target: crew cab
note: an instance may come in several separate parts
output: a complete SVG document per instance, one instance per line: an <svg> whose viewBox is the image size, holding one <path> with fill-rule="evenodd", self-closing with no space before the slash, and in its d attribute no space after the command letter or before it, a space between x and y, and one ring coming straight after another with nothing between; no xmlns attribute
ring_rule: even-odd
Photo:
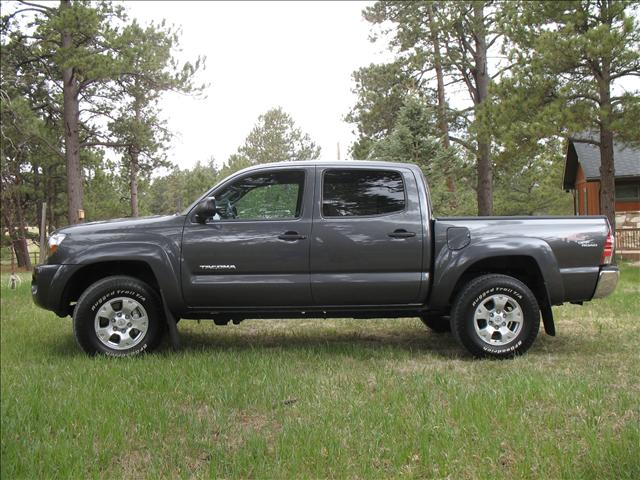
<svg viewBox="0 0 640 480"><path fill-rule="evenodd" d="M613 263L614 236L606 217L497 217L433 218L428 187L419 167L409 164L367 161L306 161L257 165L231 175L203 195L181 214L80 224L58 230L50 237L48 261L34 270L31 293L36 304L61 316L73 315L73 331L80 347L90 354L131 355L156 348L167 330L178 343L176 324L179 319L211 319L219 325L255 318L418 317L435 332L449 331L473 356L502 358L524 353L535 341L542 317L546 334L555 335L552 307L567 302L580 303L609 295L616 287L620 271Z"/></svg>

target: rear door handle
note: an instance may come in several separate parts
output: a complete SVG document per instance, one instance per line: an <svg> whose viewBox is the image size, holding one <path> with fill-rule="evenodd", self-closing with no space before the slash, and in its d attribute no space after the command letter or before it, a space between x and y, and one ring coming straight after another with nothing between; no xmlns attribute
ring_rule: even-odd
<svg viewBox="0 0 640 480"><path fill-rule="evenodd" d="M408 238L417 236L415 232L408 232L407 230L403 229L397 229L391 233L388 234L389 237L396 238Z"/></svg>
<svg viewBox="0 0 640 480"><path fill-rule="evenodd" d="M307 239L305 235L301 235L294 231L288 231L283 234L282 234L277 237L281 240L288 241L294 241Z"/></svg>

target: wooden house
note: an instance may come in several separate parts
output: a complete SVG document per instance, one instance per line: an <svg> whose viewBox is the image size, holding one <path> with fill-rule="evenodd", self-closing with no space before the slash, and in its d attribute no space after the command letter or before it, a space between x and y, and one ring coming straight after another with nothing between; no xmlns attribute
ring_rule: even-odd
<svg viewBox="0 0 640 480"><path fill-rule="evenodd" d="M597 145L574 141L570 139L568 145L563 178L563 188L568 192L572 192L574 197L574 214L579 215L600 215L600 153ZM640 149L618 143L615 143L614 150L616 212L635 212L640 211Z"/></svg>
<svg viewBox="0 0 640 480"><path fill-rule="evenodd" d="M619 143L614 143L616 236L616 251L618 256L634 260L640 260L640 148ZM600 154L599 149L596 145L570 140L568 144L563 179L563 188L567 191L573 193L574 203L574 214L579 215L600 215Z"/></svg>

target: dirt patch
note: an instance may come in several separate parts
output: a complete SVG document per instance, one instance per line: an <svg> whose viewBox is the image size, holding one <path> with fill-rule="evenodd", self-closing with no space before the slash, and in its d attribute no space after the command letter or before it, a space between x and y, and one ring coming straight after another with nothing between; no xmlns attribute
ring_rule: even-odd
<svg viewBox="0 0 640 480"><path fill-rule="evenodd" d="M270 451L274 450L275 437L282 431L282 425L269 416L263 413L247 411L236 412L228 429L221 429L219 437L220 441L224 443L227 448L234 450L240 449L251 436L258 436L264 438Z"/></svg>
<svg viewBox="0 0 640 480"><path fill-rule="evenodd" d="M180 412L188 416L193 416L199 421L208 423L218 418L214 409L210 405L203 403L197 403L189 405L185 404L180 406Z"/></svg>
<svg viewBox="0 0 640 480"><path fill-rule="evenodd" d="M242 411L236 414L236 419L243 429L251 429L257 431L262 431L269 423L267 416L263 414L246 412L247 411Z"/></svg>
<svg viewBox="0 0 640 480"><path fill-rule="evenodd" d="M200 470L205 466L209 464L212 458L212 453L204 451L199 454L200 455L194 456L190 456L187 460L187 466L191 475L193 475Z"/></svg>
<svg viewBox="0 0 640 480"><path fill-rule="evenodd" d="M612 428L615 434L619 434L630 424L636 425L640 424L640 416L639 412L632 410L626 410L622 415L618 415L614 412L610 414L614 419Z"/></svg>
<svg viewBox="0 0 640 480"><path fill-rule="evenodd" d="M148 451L133 450L133 451L123 453L115 458L116 462L122 473L122 477L135 480L145 478L149 468L152 463L152 454ZM113 474L113 470L105 473L107 474L105 478L107 478Z"/></svg>

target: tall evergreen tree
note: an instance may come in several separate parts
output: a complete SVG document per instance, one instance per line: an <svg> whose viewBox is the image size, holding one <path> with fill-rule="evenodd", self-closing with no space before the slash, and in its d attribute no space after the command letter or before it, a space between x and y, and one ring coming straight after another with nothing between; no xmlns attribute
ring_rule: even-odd
<svg viewBox="0 0 640 480"><path fill-rule="evenodd" d="M484 127L483 108L490 96L489 86L494 78L502 74L501 69L491 78L488 66L489 51L497 48L498 35L495 28L495 8L490 1L428 2L404 2L380 1L365 10L365 18L374 24L381 26L383 33L392 35L390 45L396 56L395 71L403 73L395 79L408 78L413 80L413 87L425 98L434 98L438 118L434 132L447 147L450 140L465 148L475 157L477 174L477 196L478 210L481 215L490 215L492 211L493 187L493 166L491 156L492 137L490 131ZM373 104L369 112L383 111L389 119L399 111L397 106L404 98L403 93L397 91L397 86L408 85L389 77L373 84L378 88L378 95L369 95L363 89L359 89L359 100L348 119L357 121L367 117L358 111L362 105ZM468 91L470 107L462 107L459 102L455 110L446 100L446 86L460 85ZM387 101L388 96L379 94L392 85L396 85L395 113ZM359 78L372 79L373 67L359 73ZM453 181L448 187L453 190Z"/></svg>
<svg viewBox="0 0 640 480"><path fill-rule="evenodd" d="M525 126L534 139L560 134L598 146L601 160L600 205L603 212L615 226L615 180L613 150L614 137L631 141L640 141L640 98L638 89L625 91L618 83L625 77L640 77L640 24L632 12L637 9L637 3L617 0L581 0L568 2L509 2L504 5L500 22L507 39L507 51L515 65L512 76L504 83L502 95L507 99L501 110L499 123L505 124L512 120L516 106L529 113Z"/></svg>
<svg viewBox="0 0 640 480"><path fill-rule="evenodd" d="M87 151L86 158L93 158L88 149L102 147L126 149L133 162L127 171L133 174L130 184L135 195L139 158L162 145L166 138L166 133L156 111L150 108L159 91L175 88L184 91L191 88L190 78L200 65L187 63L179 67L169 52L176 41L175 32L162 27L142 29L134 23L130 25L122 6L106 1L92 2L61 0L58 5L20 1L2 19L3 44L20 45L24 59L19 65L22 76L37 77L48 92L45 104L57 115L64 138L69 223L78 223L80 211L84 209L84 195L82 154ZM133 103L116 118L113 114L124 102ZM118 124L110 132L105 127L110 120ZM128 135L121 134L129 127ZM133 113L130 117L124 111Z"/></svg>
<svg viewBox="0 0 640 480"><path fill-rule="evenodd" d="M422 91L422 82L412 76L411 69L407 68L404 61L398 60L390 63L382 64L371 64L353 72L352 78L355 85L352 90L356 97L356 103L346 116L345 121L355 124L358 138L351 148L351 156L356 159L364 159L368 157L372 148L375 143L390 134L397 120L398 115L406 99L411 95L419 95Z"/></svg>
<svg viewBox="0 0 640 480"><path fill-rule="evenodd" d="M131 215L137 217L139 213L138 200L138 184L140 176L146 179L152 170L169 165L164 153L172 136L158 110L158 101L163 93L170 91L186 94L200 94L205 86L194 85L194 76L198 70L204 66L204 58L198 58L194 63L188 62L180 64L173 54L178 42L178 32L172 28L153 24L143 29L136 21L125 27L119 39L120 49L125 57L129 70L121 73L117 81L117 94L122 100L116 116L108 125L119 151L123 154L122 168L129 178Z"/></svg>
<svg viewBox="0 0 640 480"><path fill-rule="evenodd" d="M31 71L26 76L20 65L27 61L23 42L18 41L10 42L2 30L2 61L0 65L0 107L2 120L0 124L0 159L2 175L2 222L12 242L20 267L29 267L29 257L27 247L28 225L39 225L42 212L42 202L46 201L50 207L46 213L50 224L55 226L58 222L56 206L59 202L59 192L63 192L64 175L59 167L64 161L61 145L62 137L47 101L48 92L40 84L40 76Z"/></svg>
<svg viewBox="0 0 640 480"><path fill-rule="evenodd" d="M433 208L437 215L445 215L457 213L472 214L475 206L472 189L470 185L470 168L458 154L457 147L446 147L441 139L434 135L439 126L437 110L420 98L408 97L400 111L395 125L389 135L378 141L372 147L368 158L402 162L409 162L419 165L428 181ZM449 188L448 181L451 174L456 176L458 182L463 188L454 192Z"/></svg>
<svg viewBox="0 0 640 480"><path fill-rule="evenodd" d="M223 172L235 171L241 168L252 165L280 161L310 160L319 158L321 149L311 139L309 135L298 128L291 116L279 108L274 108L259 116L256 124L247 137L243 145L239 147L237 153L231 156Z"/></svg>

